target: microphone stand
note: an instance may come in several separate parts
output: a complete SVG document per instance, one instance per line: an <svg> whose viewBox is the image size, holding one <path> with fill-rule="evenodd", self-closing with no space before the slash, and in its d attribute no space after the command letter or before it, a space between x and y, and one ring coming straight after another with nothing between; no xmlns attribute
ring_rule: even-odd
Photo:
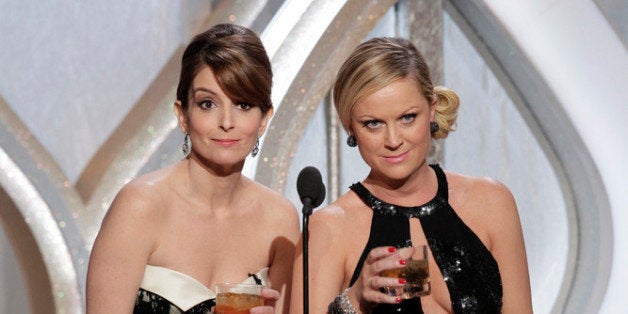
<svg viewBox="0 0 628 314"><path fill-rule="evenodd" d="M308 227L309 217L312 213L313 209L321 204L325 197L325 188L319 170L310 166L303 169L299 174L297 178L297 190L303 206L302 210L303 226L303 239L302 243L303 247L303 309L305 314L309 314L309 279L308 252L309 232Z"/></svg>
<svg viewBox="0 0 628 314"><path fill-rule="evenodd" d="M303 231L303 308L304 314L309 314L309 289L308 250L308 245L309 233L308 229L309 217L311 215L312 211L311 201L307 197L303 207L302 213Z"/></svg>

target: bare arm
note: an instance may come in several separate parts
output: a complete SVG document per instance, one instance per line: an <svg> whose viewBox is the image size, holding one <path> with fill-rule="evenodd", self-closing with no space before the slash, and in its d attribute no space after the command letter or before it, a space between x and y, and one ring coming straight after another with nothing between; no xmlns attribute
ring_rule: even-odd
<svg viewBox="0 0 628 314"><path fill-rule="evenodd" d="M348 247L357 245L363 247L364 243L358 244L355 237L355 227L356 221L347 218L343 210L335 206L330 206L315 213L310 223L309 252L309 308L312 313L327 313L328 306L347 285L353 271L353 265L348 265ZM390 269L400 267L399 260L404 258L398 252L389 247L378 247L370 251L358 279L348 293L351 304L361 313L370 311L370 307L375 303L398 303L397 296L387 296L380 292L380 288L386 286L402 286L397 279L380 277L379 273L385 269ZM297 249L294 268L291 313L303 313L303 279L302 238Z"/></svg>
<svg viewBox="0 0 628 314"><path fill-rule="evenodd" d="M309 225L308 257L309 297L309 309L311 313L327 313L327 307L341 291L345 279L344 268L345 260L344 251L341 245L342 241L338 237L338 212L329 208L324 208L315 212L310 218ZM293 285L290 313L303 313L303 239L301 238L298 244L294 262Z"/></svg>
<svg viewBox="0 0 628 314"><path fill-rule="evenodd" d="M126 186L117 196L106 215L93 247L90 259L87 277L87 313L91 314L104 313L131 313L143 275L146 263L156 243L155 218L153 213L137 188Z"/></svg>
<svg viewBox="0 0 628 314"><path fill-rule="evenodd" d="M490 199L491 203L489 207L493 209L492 216L496 218L491 225L491 229L489 229L492 246L491 252L497 261L502 279L503 291L503 302L502 313L532 313L531 293L527 261L522 230L517 208L513 197L509 190L501 184L495 184Z"/></svg>
<svg viewBox="0 0 628 314"><path fill-rule="evenodd" d="M290 295L292 287L291 283L293 259L296 245L299 235L299 224L296 209L290 204L284 207L274 227L278 228L279 232L272 244L273 256L269 271L269 279L272 289L277 290L280 294L279 298L275 304L275 313L289 313Z"/></svg>

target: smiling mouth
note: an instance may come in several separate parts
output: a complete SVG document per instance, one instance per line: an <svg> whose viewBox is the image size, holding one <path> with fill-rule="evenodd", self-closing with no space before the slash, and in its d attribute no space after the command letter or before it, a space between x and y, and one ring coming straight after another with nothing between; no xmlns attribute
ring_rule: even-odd
<svg viewBox="0 0 628 314"><path fill-rule="evenodd" d="M384 156L383 159L388 162L391 163L398 163L402 162L408 158L409 152L404 152L404 153L394 156Z"/></svg>

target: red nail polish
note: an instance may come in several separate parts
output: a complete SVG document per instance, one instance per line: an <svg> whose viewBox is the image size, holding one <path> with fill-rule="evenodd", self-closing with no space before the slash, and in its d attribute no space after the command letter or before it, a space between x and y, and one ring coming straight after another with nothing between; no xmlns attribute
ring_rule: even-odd
<svg viewBox="0 0 628 314"><path fill-rule="evenodd" d="M399 278L399 283L401 284L405 284L406 283L406 279L404 278Z"/></svg>
<svg viewBox="0 0 628 314"><path fill-rule="evenodd" d="M402 302L402 298L400 297L398 297L394 300L398 303L401 303Z"/></svg>
<svg viewBox="0 0 628 314"><path fill-rule="evenodd" d="M392 253L396 251L396 248L394 247L389 247L388 250L388 252Z"/></svg>
<svg viewBox="0 0 628 314"><path fill-rule="evenodd" d="M406 265L406 260L399 260L399 264L402 265Z"/></svg>

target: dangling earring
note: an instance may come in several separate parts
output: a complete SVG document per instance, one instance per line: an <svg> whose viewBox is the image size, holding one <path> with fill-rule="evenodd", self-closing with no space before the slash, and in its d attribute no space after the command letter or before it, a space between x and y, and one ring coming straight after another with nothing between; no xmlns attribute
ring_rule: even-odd
<svg viewBox="0 0 628 314"><path fill-rule="evenodd" d="M357 142L356 138L352 135L350 135L349 137L348 135L346 142L349 147L355 147L357 146Z"/></svg>
<svg viewBox="0 0 628 314"><path fill-rule="evenodd" d="M432 121L431 123L430 121L430 133L434 133L438 131L439 130L439 126L437 122Z"/></svg>
<svg viewBox="0 0 628 314"><path fill-rule="evenodd" d="M251 152L251 156L253 157L257 157L256 156L259 152L259 138L257 138L256 142Z"/></svg>
<svg viewBox="0 0 628 314"><path fill-rule="evenodd" d="M182 152L184 156L184 158L188 156L191 150L192 144L188 133L186 131L185 135L184 140L182 147Z"/></svg>

